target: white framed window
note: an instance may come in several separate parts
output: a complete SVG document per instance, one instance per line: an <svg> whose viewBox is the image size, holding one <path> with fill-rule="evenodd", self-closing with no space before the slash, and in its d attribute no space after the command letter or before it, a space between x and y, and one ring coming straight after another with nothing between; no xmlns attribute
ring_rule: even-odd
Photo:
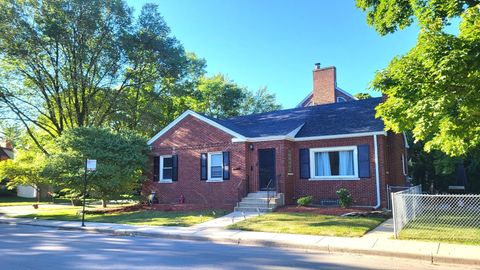
<svg viewBox="0 0 480 270"><path fill-rule="evenodd" d="M315 148L310 149L310 170L311 180L358 180L358 163L357 146L347 146L343 147Z"/></svg>
<svg viewBox="0 0 480 270"><path fill-rule="evenodd" d="M171 183L172 182L173 170L173 159L172 155L163 155L165 156L160 156L160 175L159 182L167 183Z"/></svg>
<svg viewBox="0 0 480 270"><path fill-rule="evenodd" d="M211 152L213 153L208 153L208 180L206 181L223 181L223 153L221 152Z"/></svg>
<svg viewBox="0 0 480 270"><path fill-rule="evenodd" d="M337 97L337 103L340 102L346 102L347 100L343 97Z"/></svg>

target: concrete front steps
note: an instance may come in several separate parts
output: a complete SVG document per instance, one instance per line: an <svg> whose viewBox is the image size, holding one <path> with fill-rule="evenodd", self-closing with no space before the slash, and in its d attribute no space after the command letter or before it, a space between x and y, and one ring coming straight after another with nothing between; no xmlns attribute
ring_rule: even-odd
<svg viewBox="0 0 480 270"><path fill-rule="evenodd" d="M271 212L280 206L284 206L284 200L283 193L276 194L273 192L270 193L270 200L268 204L268 193L264 191L259 191L261 192L250 193L245 197L238 204L234 209L234 211L247 212Z"/></svg>

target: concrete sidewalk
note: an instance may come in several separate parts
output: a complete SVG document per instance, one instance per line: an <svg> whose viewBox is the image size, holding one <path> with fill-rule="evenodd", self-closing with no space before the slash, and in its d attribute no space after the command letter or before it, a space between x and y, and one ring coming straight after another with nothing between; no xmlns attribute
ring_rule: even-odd
<svg viewBox="0 0 480 270"><path fill-rule="evenodd" d="M81 227L79 222L44 220L0 217L0 223L51 227L70 230L81 230L119 235L132 235L178 239L206 241L221 243L302 249L309 252L329 252L348 253L383 256L424 260L434 263L462 264L480 266L480 246L472 246L441 243L398 240L389 239L382 234L375 238L373 233L367 237L358 238L336 237L304 235L227 230L219 226L199 226L185 227L137 226L120 224L87 222L85 227Z"/></svg>

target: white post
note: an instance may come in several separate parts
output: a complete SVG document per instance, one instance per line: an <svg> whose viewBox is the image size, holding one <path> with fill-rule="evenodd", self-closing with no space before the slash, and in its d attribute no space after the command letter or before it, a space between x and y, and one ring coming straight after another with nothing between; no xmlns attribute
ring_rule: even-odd
<svg viewBox="0 0 480 270"><path fill-rule="evenodd" d="M398 235L397 228L396 220L395 203L395 193L391 192L392 208L392 215L393 221L394 235L395 239L398 239Z"/></svg>

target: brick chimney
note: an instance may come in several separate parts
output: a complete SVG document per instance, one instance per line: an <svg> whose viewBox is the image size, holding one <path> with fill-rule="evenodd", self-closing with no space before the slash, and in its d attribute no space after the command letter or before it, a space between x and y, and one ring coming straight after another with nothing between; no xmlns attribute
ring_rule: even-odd
<svg viewBox="0 0 480 270"><path fill-rule="evenodd" d="M313 72L313 92L312 101L314 105L334 103L336 102L336 96L335 92L336 86L336 67L329 67L321 68L320 63L316 63Z"/></svg>

